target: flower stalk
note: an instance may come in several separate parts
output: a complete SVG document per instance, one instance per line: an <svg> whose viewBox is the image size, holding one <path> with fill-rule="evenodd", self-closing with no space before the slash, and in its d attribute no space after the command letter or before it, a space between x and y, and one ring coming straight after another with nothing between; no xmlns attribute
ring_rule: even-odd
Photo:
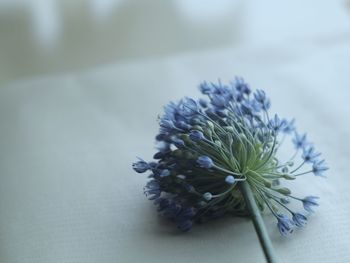
<svg viewBox="0 0 350 263"><path fill-rule="evenodd" d="M239 183L239 187L243 196L248 210L250 214L252 220L262 248L266 259L268 263L277 263L278 261L272 243L270 239L266 228L260 212L255 200L254 196L248 182L244 181Z"/></svg>

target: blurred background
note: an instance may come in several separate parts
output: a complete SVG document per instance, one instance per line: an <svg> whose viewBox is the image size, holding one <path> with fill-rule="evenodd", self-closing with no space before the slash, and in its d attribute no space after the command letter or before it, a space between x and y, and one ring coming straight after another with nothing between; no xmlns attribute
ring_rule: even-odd
<svg viewBox="0 0 350 263"><path fill-rule="evenodd" d="M157 130L156 116L161 112L161 106L171 100L198 93L194 87L202 80L228 79L234 74L242 74L253 87L266 89L273 99L273 107L283 116L296 118L301 131L308 131L329 164L331 171L327 180L316 180L295 191L321 196L321 205L308 230L297 232L298 236L285 242L274 235L274 243L279 253L289 262L350 262L350 196L349 187L350 125L346 120L350 114L349 100L350 36L350 0L0 0L0 263L125 262L191 262L232 262L232 254L236 262L255 263L265 262L250 221L239 221L233 224L223 221L212 228L202 228L184 240L181 235L167 236L174 229L157 221L153 205L144 198L142 191L146 178L137 176L130 167L138 155L148 160L153 154L153 140ZM269 227L276 234L275 221L271 221Z"/></svg>
<svg viewBox="0 0 350 263"><path fill-rule="evenodd" d="M350 0L295 0L291 1L275 0L146 0L0 0L0 86L15 80L41 75L83 70L105 64L134 60L149 59L176 54L223 48L242 48L256 46L292 45L301 41L317 42L323 45L336 44L339 39L350 38Z"/></svg>

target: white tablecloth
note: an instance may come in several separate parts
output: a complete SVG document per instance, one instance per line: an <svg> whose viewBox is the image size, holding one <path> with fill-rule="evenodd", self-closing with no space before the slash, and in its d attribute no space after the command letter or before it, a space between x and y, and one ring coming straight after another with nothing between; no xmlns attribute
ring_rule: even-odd
<svg viewBox="0 0 350 263"><path fill-rule="evenodd" d="M252 50L221 50L162 59L112 65L84 72L19 81L0 89L0 261L5 263L44 262L184 262L265 262L251 221L245 219L227 218L196 227L188 234L178 233L172 224L168 224L158 218L155 207L143 196L142 189L147 177L134 173L130 164L139 156L150 159L154 151L153 140L158 128L156 118L168 100L177 99L185 95L199 96L196 86L203 80L216 80L219 76L224 82L237 75L245 77L252 87L265 89L273 101L273 110L287 117L296 117L299 129L308 131L319 150L323 152L331 168L326 179L307 176L293 184L294 192L302 196L313 194L321 197L321 205L305 229L286 239L279 236L273 220L267 216L265 220L277 252L284 262L349 262L350 216L350 173L348 168L350 152L349 89L350 43L345 39L337 43L305 44L287 48L264 48Z"/></svg>

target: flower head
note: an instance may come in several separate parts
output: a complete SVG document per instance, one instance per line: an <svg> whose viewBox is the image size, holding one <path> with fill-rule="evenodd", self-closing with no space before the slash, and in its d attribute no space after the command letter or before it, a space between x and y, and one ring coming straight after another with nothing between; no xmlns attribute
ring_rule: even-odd
<svg viewBox="0 0 350 263"><path fill-rule="evenodd" d="M292 202L300 202L306 211L312 211L313 206L318 206L317 197L309 196L302 199L292 195L291 190L282 185L284 180L294 180L311 172L320 177L328 168L323 160L319 160L320 154L307 139L305 134L301 135L296 129L294 118L290 121L270 113L271 103L264 90L253 90L241 77L228 84L204 82L199 86L200 92L208 98L196 100L186 97L176 102L171 102L164 107L164 112L159 121L159 132L156 137L157 151L153 156L155 160L149 163L141 159L131 165L137 173L150 172L150 180L146 185L144 191L146 195L158 208L160 214L176 223L179 230L189 231L195 223L217 218L228 214L247 215L246 206L239 186L242 181L246 181L254 191L254 196L261 210L269 209L276 219L278 229L283 236L292 233L296 226L300 227L306 224L307 218L302 214L294 211L288 207ZM284 139L289 137L297 150L288 161L280 160L279 150L283 145ZM286 210L290 215L283 214Z"/></svg>
<svg viewBox="0 0 350 263"><path fill-rule="evenodd" d="M255 99L258 103L261 108L266 111L267 110L269 109L271 104L269 99L267 97L264 91L262 90L256 90L255 94L254 92L254 97Z"/></svg>

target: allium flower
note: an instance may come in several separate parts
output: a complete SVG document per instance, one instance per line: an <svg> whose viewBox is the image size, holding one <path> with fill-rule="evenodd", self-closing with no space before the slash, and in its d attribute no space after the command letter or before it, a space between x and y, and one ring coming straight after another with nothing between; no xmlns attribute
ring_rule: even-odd
<svg viewBox="0 0 350 263"><path fill-rule="evenodd" d="M297 132L294 119L288 120L270 113L271 102L263 90L253 91L242 78L238 78L229 84L203 82L200 86L200 91L207 97L198 99L184 98L178 102L171 102L164 108L164 112L159 121L160 129L156 138L158 151L154 156L155 162L146 162L141 159L133 165L133 169L139 173L150 171L150 180L145 187L145 195L157 205L160 214L174 221L180 230L188 232L196 222L202 222L229 214L238 215L248 215L249 205L242 186L248 185L259 212L268 209L276 218L278 229L282 235L291 234L296 227L304 226L307 221L306 216L289 208L291 201L298 202L305 210L310 212L314 206L318 206L317 197L311 196L300 198L291 194L291 190L282 186L283 180L294 180L307 174L322 175L328 168L318 153L305 136ZM289 136L296 149L290 160L281 160L278 155L285 137Z"/></svg>

